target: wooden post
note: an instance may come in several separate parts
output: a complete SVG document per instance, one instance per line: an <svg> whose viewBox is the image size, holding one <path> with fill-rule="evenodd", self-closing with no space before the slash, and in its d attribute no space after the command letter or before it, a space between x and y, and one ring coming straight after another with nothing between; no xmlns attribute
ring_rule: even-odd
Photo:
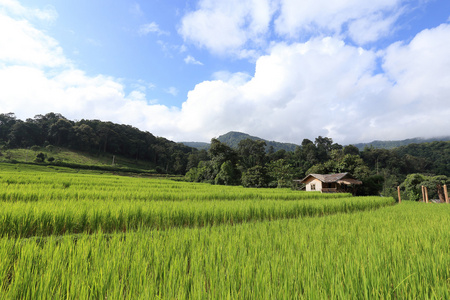
<svg viewBox="0 0 450 300"><path fill-rule="evenodd" d="M429 203L428 192L427 193L427 188L428 187L424 186L425 195L426 203Z"/></svg>
<svg viewBox="0 0 450 300"><path fill-rule="evenodd" d="M425 202L425 190L423 184L421 187L422 194L423 202Z"/></svg>
<svg viewBox="0 0 450 300"><path fill-rule="evenodd" d="M401 197L400 188L398 185L397 189L398 193L398 200L400 204L401 202Z"/></svg>
<svg viewBox="0 0 450 300"><path fill-rule="evenodd" d="M444 184L443 189L444 189L445 201L448 205L449 203L449 199L448 195L447 186L445 185Z"/></svg>

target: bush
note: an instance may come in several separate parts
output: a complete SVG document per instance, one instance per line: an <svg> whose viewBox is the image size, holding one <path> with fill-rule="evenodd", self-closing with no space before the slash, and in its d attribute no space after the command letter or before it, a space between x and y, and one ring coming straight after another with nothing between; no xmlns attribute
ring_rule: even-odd
<svg viewBox="0 0 450 300"><path fill-rule="evenodd" d="M35 162L40 163L44 162L44 161L46 157L44 153L40 152L40 153L36 155Z"/></svg>

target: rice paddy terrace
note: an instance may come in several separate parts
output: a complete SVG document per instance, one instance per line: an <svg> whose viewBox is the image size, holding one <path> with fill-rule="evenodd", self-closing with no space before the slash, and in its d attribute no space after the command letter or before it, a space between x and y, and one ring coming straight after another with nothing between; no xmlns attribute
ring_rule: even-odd
<svg viewBox="0 0 450 300"><path fill-rule="evenodd" d="M396 206L393 198L373 197L352 197L348 194L325 194L279 189L253 189L181 182L160 178L136 178L97 173L75 173L60 169L41 168L0 163L0 299L36 299L40 298L95 299L298 299L350 298L355 299L450 299L450 205L403 202Z"/></svg>

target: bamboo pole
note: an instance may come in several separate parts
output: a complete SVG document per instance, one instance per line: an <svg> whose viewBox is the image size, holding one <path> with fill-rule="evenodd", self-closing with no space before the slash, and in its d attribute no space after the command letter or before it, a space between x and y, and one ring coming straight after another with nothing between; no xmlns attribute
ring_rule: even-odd
<svg viewBox="0 0 450 300"><path fill-rule="evenodd" d="M426 203L429 203L428 193L427 188L428 187L424 186L425 195Z"/></svg>
<svg viewBox="0 0 450 300"><path fill-rule="evenodd" d="M401 199L400 188L398 185L397 189L398 193L398 202L401 203Z"/></svg>
<svg viewBox="0 0 450 300"><path fill-rule="evenodd" d="M448 205L449 203L449 199L448 195L447 186L445 185L444 184L443 189L444 189L445 201Z"/></svg>

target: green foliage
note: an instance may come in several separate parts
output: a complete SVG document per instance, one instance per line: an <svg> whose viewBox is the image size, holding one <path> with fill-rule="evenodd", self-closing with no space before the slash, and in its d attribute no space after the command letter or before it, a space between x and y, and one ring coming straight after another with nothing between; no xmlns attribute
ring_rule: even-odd
<svg viewBox="0 0 450 300"><path fill-rule="evenodd" d="M240 141L238 145L237 153L239 156L240 164L244 169L248 169L258 165L264 167L266 158L265 148L266 144L264 141L258 140L245 139Z"/></svg>
<svg viewBox="0 0 450 300"><path fill-rule="evenodd" d="M446 176L441 175L437 176L428 176L420 174L411 174L406 177L405 181L401 185L402 190L403 188L407 199L414 201L422 200L422 186L427 187L429 199L439 199L442 201L444 200L443 191L442 192L443 185L447 185L450 184L450 179Z"/></svg>
<svg viewBox="0 0 450 300"><path fill-rule="evenodd" d="M43 153L41 152L37 154L35 160L35 162L40 163L44 162L46 157L47 156Z"/></svg>
<svg viewBox="0 0 450 300"><path fill-rule="evenodd" d="M267 187L269 179L267 173L266 169L261 166L257 165L255 166L250 168L245 171L242 175L242 185L245 187L253 187L258 188Z"/></svg>
<svg viewBox="0 0 450 300"><path fill-rule="evenodd" d="M401 186L405 189L406 198L412 201L418 201L422 196L421 188L422 184L425 180L425 176L424 176L420 174L409 174L404 181Z"/></svg>
<svg viewBox="0 0 450 300"><path fill-rule="evenodd" d="M274 178L277 182L277 187L279 188L292 187L293 183L293 177L292 166L284 160L282 159L278 159L280 160L274 161L269 163L267 167L268 169L268 174Z"/></svg>
<svg viewBox="0 0 450 300"><path fill-rule="evenodd" d="M221 166L219 173L216 175L215 180L215 184L224 185L236 185L240 183L240 175L235 167L231 162L232 161L225 161Z"/></svg>
<svg viewBox="0 0 450 300"><path fill-rule="evenodd" d="M104 122L97 120L90 120L70 121L60 114L49 113L45 115L37 115L32 119L28 119L24 122L15 118L14 114L0 114L0 144L4 144L9 148L28 148L32 146L34 151L44 151L43 147L49 152L53 153L56 146L74 151L82 151L97 155L108 153L137 161L144 161L147 166L150 162L153 166L159 166L162 172L173 174L185 174L187 165L188 155L197 150L168 140L164 138L154 136L148 132L143 132L131 126L115 124L111 122Z"/></svg>
<svg viewBox="0 0 450 300"><path fill-rule="evenodd" d="M362 181L363 182L362 186L358 187L358 191L357 194L360 195L378 195L382 191L384 182L384 177L381 175L371 175L373 176L368 176L363 178Z"/></svg>

